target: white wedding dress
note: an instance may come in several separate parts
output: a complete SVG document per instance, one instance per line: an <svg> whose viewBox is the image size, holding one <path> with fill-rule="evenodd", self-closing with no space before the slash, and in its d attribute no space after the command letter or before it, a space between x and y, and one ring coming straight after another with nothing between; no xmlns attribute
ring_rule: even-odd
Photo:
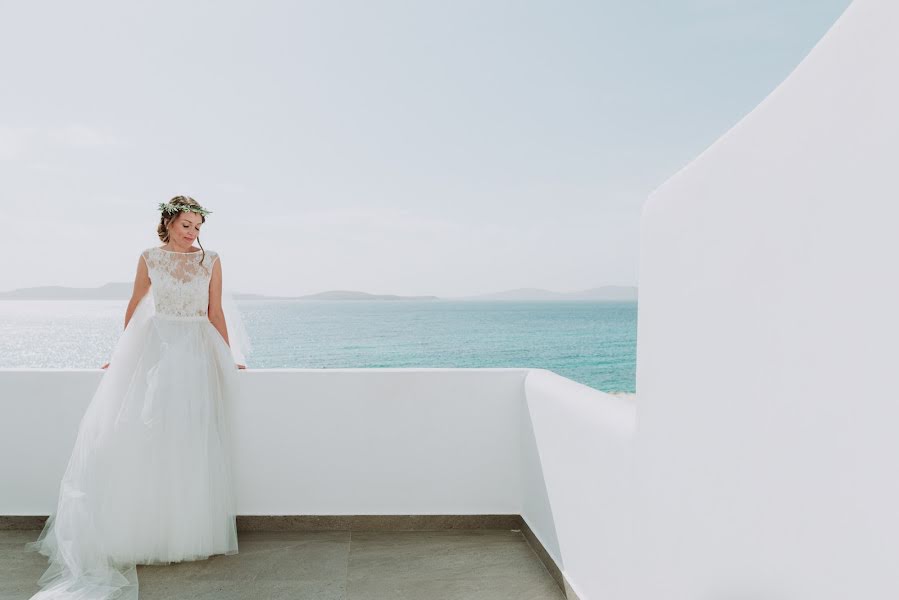
<svg viewBox="0 0 899 600"><path fill-rule="evenodd" d="M152 290L142 299L112 352L109 364L80 423L74 447L60 485L58 503L36 541L27 543L26 548L48 556L49 566L37 582L41 588L32 600L138 600L137 564L164 564L238 553L235 509L230 460L230 410L238 394L239 378L235 362L243 363L251 345L229 291L222 294L231 349L208 318L209 284L216 251L182 253L150 247L141 254L149 270Z"/></svg>

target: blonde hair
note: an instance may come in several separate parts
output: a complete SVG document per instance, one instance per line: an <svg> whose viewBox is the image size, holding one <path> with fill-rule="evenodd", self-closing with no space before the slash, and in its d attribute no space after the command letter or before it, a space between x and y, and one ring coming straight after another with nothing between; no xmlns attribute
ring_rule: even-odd
<svg viewBox="0 0 899 600"><path fill-rule="evenodd" d="M169 243L169 225L183 212L169 213L163 211L157 229L157 233L160 240L165 243ZM170 200L169 204L176 207L180 206L200 208L204 208L194 199L188 196L179 195ZM197 242L201 249L202 253L200 264L205 260L205 250L202 245L198 235ZM201 222L205 224L205 215L200 214Z"/></svg>

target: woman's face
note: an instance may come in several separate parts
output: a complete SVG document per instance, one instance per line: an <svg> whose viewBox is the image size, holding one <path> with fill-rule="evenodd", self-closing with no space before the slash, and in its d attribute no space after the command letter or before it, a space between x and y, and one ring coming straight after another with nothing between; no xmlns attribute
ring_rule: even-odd
<svg viewBox="0 0 899 600"><path fill-rule="evenodd" d="M182 211L176 217L171 224L169 230L169 234L170 240L176 240L180 243L190 246L199 235L202 224L202 219L201 215L192 212Z"/></svg>

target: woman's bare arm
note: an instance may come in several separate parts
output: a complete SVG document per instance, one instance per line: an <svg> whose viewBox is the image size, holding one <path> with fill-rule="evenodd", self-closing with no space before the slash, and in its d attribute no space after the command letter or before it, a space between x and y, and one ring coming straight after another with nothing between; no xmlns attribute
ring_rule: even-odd
<svg viewBox="0 0 899 600"><path fill-rule="evenodd" d="M230 344L221 300L222 292L222 277L221 258L217 258L213 264L212 272L209 285L209 302L207 311L210 322L214 325L230 348Z"/></svg>
<svg viewBox="0 0 899 600"><path fill-rule="evenodd" d="M151 284L146 263L143 257L139 257L137 269L133 286L132 296L126 310L124 326L126 328L137 306L150 289Z"/></svg>
<svg viewBox="0 0 899 600"><path fill-rule="evenodd" d="M146 263L143 257L139 257L137 269L133 286L132 296L126 310L124 324L125 330L137 306L150 289L151 284ZM105 370L109 365L109 361L100 367Z"/></svg>

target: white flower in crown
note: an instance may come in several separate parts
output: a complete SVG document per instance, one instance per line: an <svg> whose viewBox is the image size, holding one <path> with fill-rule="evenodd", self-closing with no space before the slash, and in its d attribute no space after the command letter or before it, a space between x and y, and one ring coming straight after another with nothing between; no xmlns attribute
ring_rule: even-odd
<svg viewBox="0 0 899 600"><path fill-rule="evenodd" d="M200 214L204 216L210 214L213 212L200 207L184 205L174 205L168 202L163 202L159 204L158 210L167 214L175 214L179 212L192 212Z"/></svg>

